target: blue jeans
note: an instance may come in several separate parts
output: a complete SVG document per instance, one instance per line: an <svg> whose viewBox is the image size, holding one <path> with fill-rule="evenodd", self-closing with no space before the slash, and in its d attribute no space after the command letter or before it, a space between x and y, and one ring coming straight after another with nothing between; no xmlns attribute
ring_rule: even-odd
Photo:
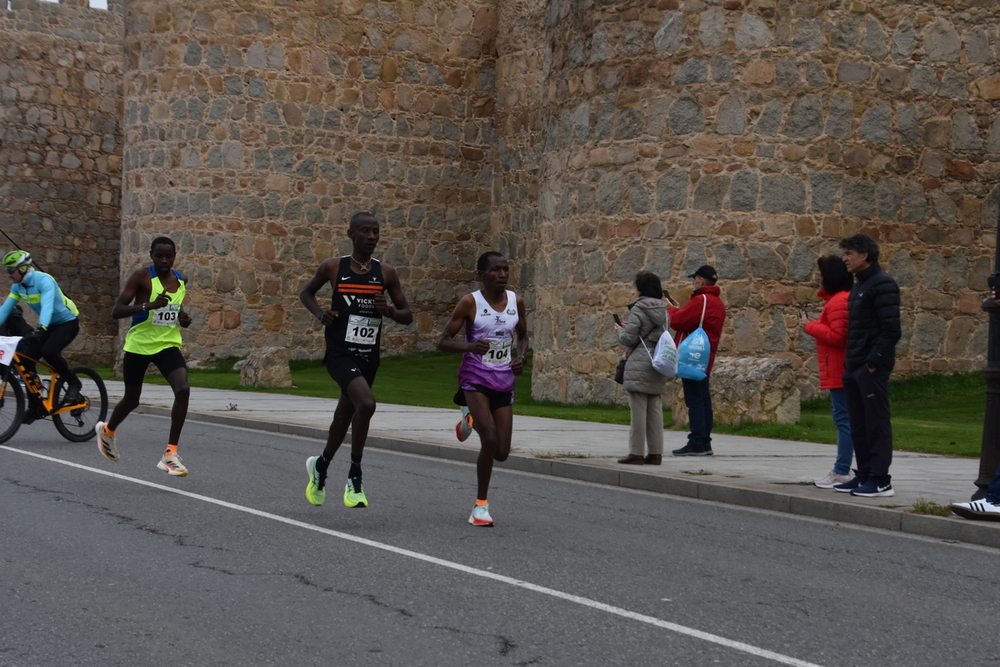
<svg viewBox="0 0 1000 667"><path fill-rule="evenodd" d="M849 475L854 452L853 440L851 434L851 428L846 396L843 388L829 389L832 408L832 414L834 423L837 429L837 456L833 471L839 475Z"/></svg>
<svg viewBox="0 0 1000 667"><path fill-rule="evenodd" d="M685 404L689 412L690 432L688 438L688 445L711 449L711 433L714 422L714 416L710 392L710 376L700 381L686 379L682 379Z"/></svg>
<svg viewBox="0 0 1000 667"><path fill-rule="evenodd" d="M993 504L1000 504L1000 468L998 468L996 475L988 487L985 494L984 499Z"/></svg>

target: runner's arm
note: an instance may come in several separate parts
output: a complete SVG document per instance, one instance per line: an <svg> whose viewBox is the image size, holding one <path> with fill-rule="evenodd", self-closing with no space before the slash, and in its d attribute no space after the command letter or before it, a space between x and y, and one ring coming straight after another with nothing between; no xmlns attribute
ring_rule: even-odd
<svg viewBox="0 0 1000 667"><path fill-rule="evenodd" d="M119 296L112 310L112 318L117 319L131 317L142 312L148 312L149 308L147 304L151 291L151 283L146 269L137 269L129 278L123 290Z"/></svg>
<svg viewBox="0 0 1000 667"><path fill-rule="evenodd" d="M338 316L338 312L331 310L324 310L316 298L317 293L328 281L335 285L336 273L340 261L329 258L321 263L313 277L309 280L299 293L300 301L324 326L330 326Z"/></svg>
<svg viewBox="0 0 1000 667"><path fill-rule="evenodd" d="M402 289L396 270L392 266L382 263L382 269L386 284L385 290L391 299L394 307L388 305L384 292L375 296L375 307L383 316L387 317L400 324L409 325L413 320L413 315Z"/></svg>
<svg viewBox="0 0 1000 667"><path fill-rule="evenodd" d="M178 323L181 327L186 328L190 326L192 322L191 316L184 310L183 305L178 315ZM179 279L186 284L187 282L186 276L178 271Z"/></svg>
<svg viewBox="0 0 1000 667"><path fill-rule="evenodd" d="M450 319L440 337L437 346L439 350L447 352L470 352L478 354L485 354L489 349L489 343L486 339L471 343L459 340L455 338L467 322L472 322L475 314L475 299L471 294L463 297L456 306Z"/></svg>
<svg viewBox="0 0 1000 667"><path fill-rule="evenodd" d="M526 363L526 356L529 344L527 331L526 314L526 310L522 299L519 295L517 298L518 322L515 328L515 332L517 336L517 350L518 354L516 358L511 361L511 368L514 374L519 376L522 372Z"/></svg>

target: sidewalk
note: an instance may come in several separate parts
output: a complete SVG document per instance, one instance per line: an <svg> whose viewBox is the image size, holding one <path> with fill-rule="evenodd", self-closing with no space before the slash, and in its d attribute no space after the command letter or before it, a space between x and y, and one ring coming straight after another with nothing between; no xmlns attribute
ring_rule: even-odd
<svg viewBox="0 0 1000 667"><path fill-rule="evenodd" d="M713 434L713 457L671 457L669 452L686 444L686 432L665 430L665 455L662 466L618 465L616 459L627 454L628 426L549 419L515 414L512 455L499 467L810 516L995 547L1000 547L1000 523L912 514L908 510L919 500L945 505L970 499L978 472L978 460L896 451L891 468L895 497L864 499L812 486L811 480L825 475L832 468L836 447L832 445ZM309 437L325 441L335 400L254 392L233 392L192 387L189 419ZM370 426L369 446L443 458L474 462L480 448L475 433L463 444L453 434L459 410L380 404ZM169 386L144 385L141 411L167 416L173 399ZM122 394L122 382L107 382L112 406Z"/></svg>

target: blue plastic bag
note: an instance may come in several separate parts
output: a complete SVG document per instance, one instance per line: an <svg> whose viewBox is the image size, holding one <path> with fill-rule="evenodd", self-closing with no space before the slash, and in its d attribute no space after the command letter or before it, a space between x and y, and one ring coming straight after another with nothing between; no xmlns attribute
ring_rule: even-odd
<svg viewBox="0 0 1000 667"><path fill-rule="evenodd" d="M699 327L682 341L677 350L677 367L676 376L685 379L700 381L707 377L707 371L711 353L711 347L709 339L703 328Z"/></svg>

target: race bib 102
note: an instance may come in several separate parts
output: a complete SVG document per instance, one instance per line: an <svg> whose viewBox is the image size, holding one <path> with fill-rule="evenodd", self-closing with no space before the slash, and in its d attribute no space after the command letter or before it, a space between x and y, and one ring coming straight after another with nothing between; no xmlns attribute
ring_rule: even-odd
<svg viewBox="0 0 1000 667"><path fill-rule="evenodd" d="M373 318L357 315L350 315L348 319L348 324L344 342L361 345L370 346L375 345L381 322L381 318Z"/></svg>

